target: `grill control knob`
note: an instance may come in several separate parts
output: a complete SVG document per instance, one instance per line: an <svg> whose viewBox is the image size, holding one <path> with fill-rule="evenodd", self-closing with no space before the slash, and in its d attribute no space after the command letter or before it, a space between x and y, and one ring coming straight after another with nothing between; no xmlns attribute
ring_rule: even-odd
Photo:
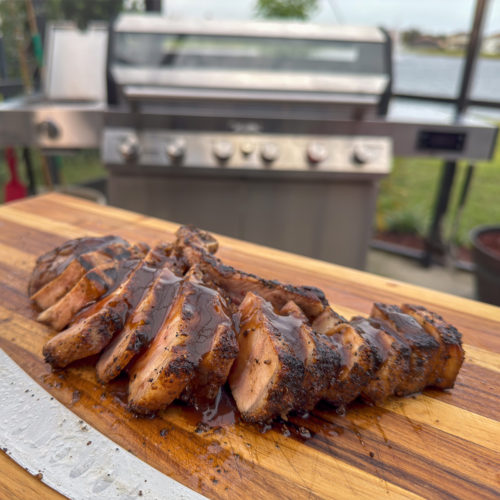
<svg viewBox="0 0 500 500"><path fill-rule="evenodd" d="M49 119L39 122L36 126L37 131L40 135L44 135L48 138L53 140L58 138L61 134L60 128L58 126L54 121Z"/></svg>
<svg viewBox="0 0 500 500"><path fill-rule="evenodd" d="M255 144L249 141L245 141L240 145L240 149L241 153L244 157L246 157L250 156L253 152L255 148Z"/></svg>
<svg viewBox="0 0 500 500"><path fill-rule="evenodd" d="M213 148L213 153L217 160L222 163L229 160L233 154L234 150L233 144L228 141L221 140L214 143Z"/></svg>
<svg viewBox="0 0 500 500"><path fill-rule="evenodd" d="M140 150L139 149L139 144L136 136L130 135L123 140L120 144L118 148L119 152L123 158L127 162L135 162L139 157Z"/></svg>
<svg viewBox="0 0 500 500"><path fill-rule="evenodd" d="M360 144L354 146L353 151L351 157L353 163L358 166L362 166L368 163L375 161L379 156L380 152L378 148L374 147L370 147L370 145L358 145Z"/></svg>
<svg viewBox="0 0 500 500"><path fill-rule="evenodd" d="M318 164L324 161L328 157L328 152L326 148L322 143L316 142L311 142L307 147L306 154L308 162L313 165Z"/></svg>
<svg viewBox="0 0 500 500"><path fill-rule="evenodd" d="M184 140L180 138L178 138L166 145L166 152L172 164L181 164L186 152L186 144Z"/></svg>
<svg viewBox="0 0 500 500"><path fill-rule="evenodd" d="M260 154L263 161L268 164L273 162L277 160L279 156L279 148L277 144L271 143L264 143L261 148Z"/></svg>

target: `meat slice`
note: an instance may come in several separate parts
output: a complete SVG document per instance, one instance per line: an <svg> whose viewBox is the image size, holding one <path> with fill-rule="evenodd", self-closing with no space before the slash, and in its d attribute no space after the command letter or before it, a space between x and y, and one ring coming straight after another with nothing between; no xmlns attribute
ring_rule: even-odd
<svg viewBox="0 0 500 500"><path fill-rule="evenodd" d="M324 310L320 315L316 317L312 323L312 327L314 331L320 334L326 335L330 335L335 332L336 329L339 325L347 323L347 320L335 311L333 309L331 306L327 306Z"/></svg>
<svg viewBox="0 0 500 500"><path fill-rule="evenodd" d="M300 330L303 324L302 320L291 315L281 316L275 313L271 304L253 292L248 292L239 308L241 315L238 337L239 352L229 377L230 387L237 406L244 420L250 422L266 422L279 415L286 416L303 397L302 385L305 373L304 362L308 354L301 339Z"/></svg>
<svg viewBox="0 0 500 500"><path fill-rule="evenodd" d="M405 395L420 391L422 390L433 381L437 363L439 362L439 355L440 345L431 334L424 330L417 320L402 311L398 306L379 303L375 303L372 308L371 317L384 321L404 338L411 350L410 363L408 376L401 380L396 390L398 395Z"/></svg>
<svg viewBox="0 0 500 500"><path fill-rule="evenodd" d="M87 272L74 286L70 291L54 304L39 314L37 320L52 327L57 330L64 328L71 320L74 315L89 303L97 299L109 291L120 275L117 263L113 262L109 262Z"/></svg>
<svg viewBox="0 0 500 500"><path fill-rule="evenodd" d="M124 328L112 341L102 354L96 366L98 380L107 382L119 375L132 359L146 348L154 338L168 313L173 300L176 295L180 285L181 279L170 270L171 264L169 261L151 282L138 305L128 318Z"/></svg>
<svg viewBox="0 0 500 500"><path fill-rule="evenodd" d="M440 345L439 349L438 360L435 370L428 382L431 385L444 389L453 387L454 383L464 359L464 351L461 344L461 335L454 326L448 323L438 314L430 311L422 306L405 304L401 307L403 312L413 317Z"/></svg>
<svg viewBox="0 0 500 500"><path fill-rule="evenodd" d="M211 234L192 225L183 225L176 232L176 238L175 246L180 249L188 246L201 248L211 254L215 254L219 246L218 242Z"/></svg>
<svg viewBox="0 0 500 500"><path fill-rule="evenodd" d="M332 348L322 335L317 335L309 325L307 318L301 309L293 301L289 301L280 311L280 315L291 315L303 322L298 331L300 340L302 341L306 354L304 362L305 372L302 387L302 393L296 402L295 409L303 411L308 411L312 410L322 397L325 391L334 381L340 366L340 354Z"/></svg>
<svg viewBox="0 0 500 500"><path fill-rule="evenodd" d="M199 409L207 408L216 398L218 393L227 380L232 366L238 354L238 345L234 328L231 322L231 325L223 324L225 325L216 329L210 346L207 353L201 357L195 376L189 381L180 398Z"/></svg>
<svg viewBox="0 0 500 500"><path fill-rule="evenodd" d="M80 278L84 276L86 272L110 262L128 259L141 259L145 256L144 248L135 246L127 247L120 243L112 244L101 249L79 255L75 257L59 275L39 289L36 293L32 295L31 300L35 302L40 309L46 309L54 304L74 287Z"/></svg>
<svg viewBox="0 0 500 500"><path fill-rule="evenodd" d="M361 395L366 400L372 403L379 403L393 395L398 395L398 389L401 381L406 379L410 373L410 367L411 349L405 340L396 332L388 326L385 322L371 318L354 317L350 323L372 347L372 352L376 353L377 360L380 365L367 385L363 387Z"/></svg>
<svg viewBox="0 0 500 500"><path fill-rule="evenodd" d="M126 276L115 290L102 300L95 304L68 328L49 340L44 346L43 351L46 361L55 367L63 367L76 360L81 359L100 352L112 339L115 334L123 329L128 315L136 306L154 278L159 266L165 262L170 252L170 247L161 245L150 251L144 260L140 261L134 260L124 262L122 267L127 268L128 272Z"/></svg>
<svg viewBox="0 0 500 500"><path fill-rule="evenodd" d="M302 310L294 301L290 300L280 309L279 314L282 315L291 315L305 322L309 321L307 317Z"/></svg>
<svg viewBox="0 0 500 500"><path fill-rule="evenodd" d="M116 245L121 245L125 249L130 246L128 242L116 236L104 236L102 237L86 237L70 240L43 255L38 258L34 269L32 273L28 287L28 294L31 296L47 283L57 277L70 263L74 259L80 255L86 253L99 249L103 249L109 246Z"/></svg>
<svg viewBox="0 0 500 500"><path fill-rule="evenodd" d="M165 321L146 352L140 356L131 368L129 388L129 405L132 410L139 413L149 413L165 408L175 399L179 397L186 388L204 369L199 367L205 364L206 358L212 356L211 350L216 338L224 335L223 331L234 333L231 319L226 313L226 305L219 293L207 287L200 282L201 274L194 268L189 271L180 287ZM228 371L233 360L229 358L220 360L225 363L223 367L211 366L215 370Z"/></svg>
<svg viewBox="0 0 500 500"><path fill-rule="evenodd" d="M336 312L331 306L327 306L323 312L312 321L312 327L318 337L335 352L338 358L338 368L335 376L323 394L323 399L336 406L344 406L358 397L364 385L368 383L373 374L377 360L373 351L373 345L369 343L357 329L350 325L348 321Z"/></svg>
<svg viewBox="0 0 500 500"><path fill-rule="evenodd" d="M199 247L187 245L182 248L182 254L188 265L198 265L206 280L225 290L229 300L237 305L241 304L247 292L253 292L271 303L276 310L280 310L290 299L302 309L309 319L315 318L324 310L327 305L326 299L322 291L313 287L303 286L297 287L281 283L274 280L267 280L252 274L237 270L230 266L224 265L220 260Z"/></svg>
<svg viewBox="0 0 500 500"><path fill-rule="evenodd" d="M340 359L340 366L335 378L323 394L324 399L335 406L343 407L358 397L363 389L373 377L380 364L380 360L376 355L372 343L368 342L358 330L348 323L341 323L333 329L327 329L328 334L317 333L338 355Z"/></svg>

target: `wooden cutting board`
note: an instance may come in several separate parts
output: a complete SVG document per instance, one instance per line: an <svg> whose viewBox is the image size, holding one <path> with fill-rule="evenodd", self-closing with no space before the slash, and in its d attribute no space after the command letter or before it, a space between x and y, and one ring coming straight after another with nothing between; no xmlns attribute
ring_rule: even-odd
<svg viewBox="0 0 500 500"><path fill-rule="evenodd" d="M53 374L41 357L42 345L54 332L34 321L35 313L26 295L27 282L37 256L68 239L86 235L116 234L132 241L172 240L177 225L137 214L94 204L58 194L49 194L0 207L0 346L45 389L83 419L120 445L171 477L211 498L341 498L422 497L499 498L500 492L500 308L405 284L369 274L227 238L221 237L219 254L225 262L248 271L287 282L321 287L335 308L343 315L368 314L373 301L396 303L410 302L422 304L441 314L463 333L466 358L453 391L427 390L421 395L391 400L379 408L354 403L343 416L331 408L322 405L307 418L291 417L289 422L262 433L257 427L240 423L229 425L200 425L203 416L176 403L156 419L137 419L124 408L123 384L101 386L96 382L92 365L83 362L59 374ZM44 485L17 469L14 463L4 456L1 463L0 492L9 492L9 498L23 498L19 474L27 476L21 481L47 499ZM232 420L230 412L220 420Z"/></svg>

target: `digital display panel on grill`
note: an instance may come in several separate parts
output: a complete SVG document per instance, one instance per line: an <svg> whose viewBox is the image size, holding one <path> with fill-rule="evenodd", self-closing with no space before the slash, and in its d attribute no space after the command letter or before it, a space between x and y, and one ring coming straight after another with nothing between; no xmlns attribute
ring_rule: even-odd
<svg viewBox="0 0 500 500"><path fill-rule="evenodd" d="M417 142L417 150L424 151L450 151L459 152L464 151L466 134L464 133L448 133L423 130L419 132Z"/></svg>

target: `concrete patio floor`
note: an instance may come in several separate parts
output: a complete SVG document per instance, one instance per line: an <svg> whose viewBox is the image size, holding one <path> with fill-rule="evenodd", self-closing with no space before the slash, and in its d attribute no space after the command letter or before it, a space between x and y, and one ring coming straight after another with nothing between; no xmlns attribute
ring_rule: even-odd
<svg viewBox="0 0 500 500"><path fill-rule="evenodd" d="M430 268L424 268L415 260L374 249L370 249L367 258L367 271L382 276L452 294L473 299L475 298L475 291L474 274L470 272L438 266L434 266Z"/></svg>

